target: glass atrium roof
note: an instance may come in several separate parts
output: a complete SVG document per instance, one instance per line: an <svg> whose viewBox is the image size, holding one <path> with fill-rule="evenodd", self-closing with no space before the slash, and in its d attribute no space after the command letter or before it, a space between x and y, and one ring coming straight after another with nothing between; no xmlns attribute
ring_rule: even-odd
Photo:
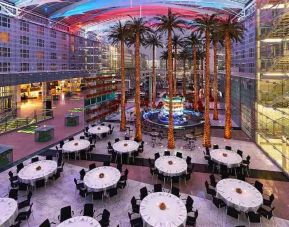
<svg viewBox="0 0 289 227"><path fill-rule="evenodd" d="M182 15L186 18L191 18L201 14L209 14L217 12L220 13L237 13L249 0L112 0L106 1L102 0L10 0L8 1L14 4L18 7L26 9L54 19L59 19L71 25L75 25L84 26L90 23L101 23L109 20L120 19L128 15L136 16L140 15L145 16L152 16L165 13L169 7L174 11Z"/></svg>

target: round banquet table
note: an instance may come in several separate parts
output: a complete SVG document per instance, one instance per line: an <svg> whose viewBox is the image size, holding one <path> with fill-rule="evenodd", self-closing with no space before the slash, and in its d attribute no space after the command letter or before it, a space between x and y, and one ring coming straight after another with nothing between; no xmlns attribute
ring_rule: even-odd
<svg viewBox="0 0 289 227"><path fill-rule="evenodd" d="M67 142L63 145L62 149L64 153L72 153L79 152L79 151L87 149L90 145L90 142L88 140L80 139L78 140L74 140Z"/></svg>
<svg viewBox="0 0 289 227"><path fill-rule="evenodd" d="M216 186L217 196L217 197L222 199L228 206L232 206L239 211L245 212L252 211L256 212L258 209L263 203L263 198L261 194L255 187L248 183L247 182L236 179L228 178L229 179L224 179L218 182ZM236 191L239 190L239 192Z"/></svg>
<svg viewBox="0 0 289 227"><path fill-rule="evenodd" d="M147 196L141 201L140 208L140 214L143 220L145 226L163 227L180 226L185 226L187 215L187 211L185 205L182 200L174 195L168 193L162 192L158 192L156 193L152 193ZM165 209L161 209L161 204L165 204Z"/></svg>
<svg viewBox="0 0 289 227"><path fill-rule="evenodd" d="M9 227L14 224L14 221L18 214L18 207L17 203L14 199L8 198L0 198L0 226L3 227Z"/></svg>
<svg viewBox="0 0 289 227"><path fill-rule="evenodd" d="M113 144L113 149L118 153L132 153L132 152L137 150L139 146L139 145L136 141L130 140L124 140L117 142Z"/></svg>
<svg viewBox="0 0 289 227"><path fill-rule="evenodd" d="M38 180L45 179L45 181L47 181L49 177L56 173L57 171L57 164L55 161L49 160L42 160L30 164L21 169L18 174L19 181L23 182L24 183L29 184L33 186L36 181ZM40 167L40 168L38 171L37 168Z"/></svg>
<svg viewBox="0 0 289 227"><path fill-rule="evenodd" d="M77 216L72 218L71 218L59 224L58 227L101 227L100 223L95 219L91 217L85 216Z"/></svg>
<svg viewBox="0 0 289 227"><path fill-rule="evenodd" d="M229 168L238 167L242 161L242 157L238 154L236 152L224 149L214 149L210 151L211 160L219 164L225 165Z"/></svg>
<svg viewBox="0 0 289 227"><path fill-rule="evenodd" d="M89 192L96 192L105 190L111 188L116 187L119 180L121 176L121 174L119 170L113 167L109 166L101 166L103 167L98 167L87 172L85 176L83 181ZM101 178L100 174L104 174Z"/></svg>
<svg viewBox="0 0 289 227"><path fill-rule="evenodd" d="M186 172L187 168L187 164L185 160L175 156L162 156L155 161L155 166L158 170L161 173L166 176L171 176L169 177L175 176L179 176Z"/></svg>
<svg viewBox="0 0 289 227"><path fill-rule="evenodd" d="M96 127L92 127L88 129L88 132L92 134L101 135L105 133L108 133L110 130L111 129L107 126L94 126Z"/></svg>

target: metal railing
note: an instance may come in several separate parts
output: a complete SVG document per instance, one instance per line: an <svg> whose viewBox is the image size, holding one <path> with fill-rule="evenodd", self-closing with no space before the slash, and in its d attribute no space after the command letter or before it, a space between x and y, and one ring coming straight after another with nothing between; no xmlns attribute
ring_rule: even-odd
<svg viewBox="0 0 289 227"><path fill-rule="evenodd" d="M0 123L0 134L26 127L30 125L38 123L43 121L48 120L53 118L53 110L44 110L39 113L35 112L33 116L31 116L24 118L18 118L6 119Z"/></svg>

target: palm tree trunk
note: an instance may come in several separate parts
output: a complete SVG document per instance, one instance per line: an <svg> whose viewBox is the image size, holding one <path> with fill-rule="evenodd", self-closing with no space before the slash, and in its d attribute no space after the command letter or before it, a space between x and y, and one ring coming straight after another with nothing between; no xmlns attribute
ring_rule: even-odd
<svg viewBox="0 0 289 227"><path fill-rule="evenodd" d="M174 77L173 81L174 91L174 96L178 95L177 94L177 47L176 45L174 52L174 56L175 54L174 59Z"/></svg>
<svg viewBox="0 0 289 227"><path fill-rule="evenodd" d="M168 33L168 70L169 88L169 117L168 136L168 143L167 148L169 149L173 149L175 148L174 129L174 124L172 108L172 103L174 90L173 89L173 70L172 51L172 32L169 28Z"/></svg>
<svg viewBox="0 0 289 227"><path fill-rule="evenodd" d="M232 135L232 131L231 114L231 41L228 33L226 31L225 36L225 61L226 59L225 66L226 71L225 86L225 92L226 90L225 97L225 121L224 138L229 139L231 139Z"/></svg>
<svg viewBox="0 0 289 227"><path fill-rule="evenodd" d="M183 74L182 89L183 96L185 99L186 95L186 79L187 81L186 76L186 61L184 58L183 63Z"/></svg>
<svg viewBox="0 0 289 227"><path fill-rule="evenodd" d="M209 32L210 31L206 30L206 58L205 71L206 69L205 78L205 102L204 125L204 126L203 147L211 147L211 138L210 125L209 106L210 82L210 52L209 54L210 48L210 37Z"/></svg>
<svg viewBox="0 0 289 227"><path fill-rule="evenodd" d="M198 92L199 94L198 87L198 81L197 66L198 66L197 63L197 51L196 47L193 47L193 56L194 72L194 110L197 111L198 109L198 102L199 96Z"/></svg>
<svg viewBox="0 0 289 227"><path fill-rule="evenodd" d="M135 124L135 138L137 141L141 141L142 140L141 121L140 102L140 59L140 36L139 32L136 33L135 48L135 113L136 117Z"/></svg>
<svg viewBox="0 0 289 227"><path fill-rule="evenodd" d="M214 103L213 120L218 120L218 71L217 66L218 62L217 55L217 41L214 40L213 42L214 54L214 79L213 81Z"/></svg>
<svg viewBox="0 0 289 227"><path fill-rule="evenodd" d="M155 67L155 45L153 45L153 55L152 70L152 83L153 81L152 86L152 108L156 108L156 82Z"/></svg>
<svg viewBox="0 0 289 227"><path fill-rule="evenodd" d="M125 131L126 129L126 96L125 91L126 93L125 75L125 68L124 51L124 41L121 41L121 118L120 127L120 131Z"/></svg>

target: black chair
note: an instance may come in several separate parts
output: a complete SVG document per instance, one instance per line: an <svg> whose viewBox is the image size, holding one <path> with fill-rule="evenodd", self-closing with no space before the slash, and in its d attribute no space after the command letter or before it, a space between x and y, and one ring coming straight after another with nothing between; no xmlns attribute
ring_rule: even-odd
<svg viewBox="0 0 289 227"><path fill-rule="evenodd" d="M143 222L141 217L140 214L136 213L132 213L128 212L128 214L130 221L131 227L143 227Z"/></svg>
<svg viewBox="0 0 289 227"><path fill-rule="evenodd" d="M207 194L212 196L212 197L216 196L216 192L215 189L214 189L210 187L208 182L206 180L205 182L206 192Z"/></svg>
<svg viewBox="0 0 289 227"><path fill-rule="evenodd" d="M268 198L264 198L263 196L263 205L270 207L271 207L272 204L274 200L274 194L271 194Z"/></svg>
<svg viewBox="0 0 289 227"><path fill-rule="evenodd" d="M85 139L85 136L80 136L80 139Z"/></svg>
<svg viewBox="0 0 289 227"><path fill-rule="evenodd" d="M223 200L220 199L214 196L213 197L213 203L217 208L221 208L226 206L226 205Z"/></svg>
<svg viewBox="0 0 289 227"><path fill-rule="evenodd" d="M160 184L154 184L154 192L162 192L162 185Z"/></svg>
<svg viewBox="0 0 289 227"><path fill-rule="evenodd" d="M228 178L230 175L228 169L229 168L225 165L220 165L220 170L221 178L224 179Z"/></svg>
<svg viewBox="0 0 289 227"><path fill-rule="evenodd" d="M94 209L94 205L91 203L86 203L88 204L84 204L84 208L83 211L80 212L81 213L83 212L83 216L94 217L95 210Z"/></svg>
<svg viewBox="0 0 289 227"><path fill-rule="evenodd" d="M32 203L27 211L20 212L16 218L15 220L16 222L21 221L28 220L32 212L32 209L33 203Z"/></svg>
<svg viewBox="0 0 289 227"><path fill-rule="evenodd" d="M113 188L111 188L106 190L107 193L109 197L113 197L113 196L117 195L118 191L117 192L117 187Z"/></svg>
<svg viewBox="0 0 289 227"><path fill-rule="evenodd" d="M117 188L124 189L126 186L127 176L124 175L120 177L120 179L117 184Z"/></svg>
<svg viewBox="0 0 289 227"><path fill-rule="evenodd" d="M191 160L192 160L190 156L187 156L186 161L187 165L190 165L191 164Z"/></svg>
<svg viewBox="0 0 289 227"><path fill-rule="evenodd" d="M228 150L232 150L232 147L230 146L225 146L225 149Z"/></svg>
<svg viewBox="0 0 289 227"><path fill-rule="evenodd" d="M10 181L15 182L17 181L18 183L18 176L13 174L12 171L8 171L10 172L8 173Z"/></svg>
<svg viewBox="0 0 289 227"><path fill-rule="evenodd" d="M250 155L248 155L245 160L242 161L243 164L248 164L246 165L250 164L250 159L251 159Z"/></svg>
<svg viewBox="0 0 289 227"><path fill-rule="evenodd" d="M35 183L35 188L38 188L45 187L46 181L45 183L45 179L39 179L41 180L37 180Z"/></svg>
<svg viewBox="0 0 289 227"><path fill-rule="evenodd" d="M27 199L18 203L18 208L19 210L26 207L30 206L31 196L32 198L32 193L30 190L27 196Z"/></svg>
<svg viewBox="0 0 289 227"><path fill-rule="evenodd" d="M210 180L210 185L215 188L217 184L214 174L212 174L209 176Z"/></svg>
<svg viewBox="0 0 289 227"><path fill-rule="evenodd" d="M100 192L93 192L92 195L92 199L95 200L103 200L103 198L104 192L102 191L98 191Z"/></svg>
<svg viewBox="0 0 289 227"><path fill-rule="evenodd" d="M219 145L215 144L213 145L213 149L219 149Z"/></svg>
<svg viewBox="0 0 289 227"><path fill-rule="evenodd" d="M160 154L159 153L155 153L154 156L155 160L157 160L160 156Z"/></svg>
<svg viewBox="0 0 289 227"><path fill-rule="evenodd" d="M115 138L115 143L120 141L120 139L119 138Z"/></svg>
<svg viewBox="0 0 289 227"><path fill-rule="evenodd" d="M194 200L190 197L192 196L188 196L186 200L186 204L185 204L187 212L187 213L192 212L193 208L193 206Z"/></svg>
<svg viewBox="0 0 289 227"><path fill-rule="evenodd" d="M53 222L48 221L50 220L48 219L46 219L43 223L38 226L41 227L51 227L51 224L57 224Z"/></svg>
<svg viewBox="0 0 289 227"><path fill-rule="evenodd" d="M182 153L178 152L176 152L176 157L182 158Z"/></svg>
<svg viewBox="0 0 289 227"><path fill-rule="evenodd" d="M102 217L100 221L99 219L99 222L101 226L102 227L108 227L110 222L109 217L110 219L110 212L108 210L104 209L102 214L98 215L99 216L101 215Z"/></svg>
<svg viewBox="0 0 289 227"><path fill-rule="evenodd" d="M33 163L39 161L39 157L34 157L31 159L31 163Z"/></svg>
<svg viewBox="0 0 289 227"><path fill-rule="evenodd" d="M147 188L145 187L144 187L140 189L140 199L143 200L148 194Z"/></svg>
<svg viewBox="0 0 289 227"><path fill-rule="evenodd" d="M231 217L238 219L239 219L239 216L240 212L238 211L233 207L227 206L227 209L226 214Z"/></svg>
<svg viewBox="0 0 289 227"><path fill-rule="evenodd" d="M53 156L51 155L47 155L46 158L46 160L53 160ZM49 221L48 218L47 220Z"/></svg>
<svg viewBox="0 0 289 227"><path fill-rule="evenodd" d="M164 150L164 156L170 156L170 151L166 150L165 152Z"/></svg>
<svg viewBox="0 0 289 227"><path fill-rule="evenodd" d="M196 221L198 216L198 210L190 212L189 212L187 216L186 225L189 226L194 226L196 225Z"/></svg>
<svg viewBox="0 0 289 227"><path fill-rule="evenodd" d="M24 169L24 164L23 163L19 163L16 167L17 169L17 174L23 167Z"/></svg>
<svg viewBox="0 0 289 227"><path fill-rule="evenodd" d="M137 202L141 200L137 199L133 196L131 200L132 211L135 213L139 213L140 204L141 203Z"/></svg>
<svg viewBox="0 0 289 227"><path fill-rule="evenodd" d="M96 164L94 163L93 163L89 165L89 170L92 170L96 168Z"/></svg>
<svg viewBox="0 0 289 227"><path fill-rule="evenodd" d="M237 154L241 156L242 158L243 156L243 151L242 151L238 149L237 152Z"/></svg>
<svg viewBox="0 0 289 227"><path fill-rule="evenodd" d="M262 194L263 194L263 185L260 181L256 180L254 184L255 188Z"/></svg>
<svg viewBox="0 0 289 227"><path fill-rule="evenodd" d="M58 217L59 222L60 220L60 223L68 219L72 218L72 215L75 213L71 210L71 206L67 206L62 208L61 207L60 214Z"/></svg>
<svg viewBox="0 0 289 227"><path fill-rule="evenodd" d="M82 180L83 182L84 177L86 173L87 172L83 169L79 172L80 176L80 180Z"/></svg>
<svg viewBox="0 0 289 227"><path fill-rule="evenodd" d="M72 141L74 140L74 137L71 137L67 140Z"/></svg>
<svg viewBox="0 0 289 227"><path fill-rule="evenodd" d="M171 194L176 195L174 196L180 197L180 193L179 195L180 191L179 188L173 186L171 189Z"/></svg>
<svg viewBox="0 0 289 227"><path fill-rule="evenodd" d="M266 207L261 206L258 210L257 212L267 219L270 220L273 216L273 212L275 208L276 207L273 207L269 209L267 208L269 207L264 206Z"/></svg>
<svg viewBox="0 0 289 227"><path fill-rule="evenodd" d="M62 148L64 144L64 143L63 139L61 142L60 140L59 147Z"/></svg>
<svg viewBox="0 0 289 227"><path fill-rule="evenodd" d="M246 213L246 215L248 219L249 222L252 223L260 223L261 221L261 215L259 213L251 212L253 211Z"/></svg>
<svg viewBox="0 0 289 227"><path fill-rule="evenodd" d="M10 189L8 196L8 197L13 199L17 201L18 199L18 189Z"/></svg>

